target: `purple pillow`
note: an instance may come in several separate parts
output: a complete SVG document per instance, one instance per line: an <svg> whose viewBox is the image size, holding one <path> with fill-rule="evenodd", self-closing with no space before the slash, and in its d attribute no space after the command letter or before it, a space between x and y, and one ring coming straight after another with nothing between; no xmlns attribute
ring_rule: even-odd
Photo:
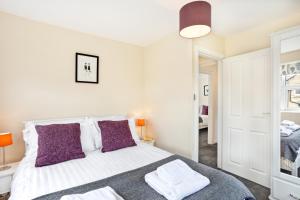
<svg viewBox="0 0 300 200"><path fill-rule="evenodd" d="M208 115L208 106L204 105L202 107L202 113L200 114L204 115Z"/></svg>
<svg viewBox="0 0 300 200"><path fill-rule="evenodd" d="M80 123L71 123L69 124L65 124L39 125L35 126L36 130L38 134L38 148L36 161L35 166L38 167L55 164L58 163L74 159L83 158L85 157L85 154L83 153L80 139Z"/></svg>
<svg viewBox="0 0 300 200"><path fill-rule="evenodd" d="M136 144L132 137L130 129L128 124L128 120L123 120L119 121L98 121L98 125L101 131L102 145L103 145L102 150L102 152L107 152L112 151L123 148L134 146L136 146Z"/></svg>

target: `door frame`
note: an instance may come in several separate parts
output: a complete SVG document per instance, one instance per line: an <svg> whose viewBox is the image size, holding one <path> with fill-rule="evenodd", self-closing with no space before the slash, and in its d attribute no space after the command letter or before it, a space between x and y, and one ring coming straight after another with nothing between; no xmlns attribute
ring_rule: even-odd
<svg viewBox="0 0 300 200"><path fill-rule="evenodd" d="M193 117L192 128L193 126L192 135L192 159L197 162L199 162L199 124L198 120L199 114L199 63L199 57L201 56L213 59L218 62L218 105L216 109L217 113L217 127L214 128L217 132L218 151L217 152L217 166L222 169L222 155L221 151L222 147L222 94L222 60L224 57L224 55L214 51L208 50L199 46L195 45L193 48L193 94L194 98L193 105Z"/></svg>

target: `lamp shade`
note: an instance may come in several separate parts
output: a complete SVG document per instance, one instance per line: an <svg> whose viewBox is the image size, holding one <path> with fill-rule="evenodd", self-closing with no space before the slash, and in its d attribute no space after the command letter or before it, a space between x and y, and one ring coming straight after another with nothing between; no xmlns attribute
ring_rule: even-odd
<svg viewBox="0 0 300 200"><path fill-rule="evenodd" d="M0 147L3 147L13 144L12 137L12 133L0 133Z"/></svg>
<svg viewBox="0 0 300 200"><path fill-rule="evenodd" d="M145 119L137 119L136 122L136 126L145 126Z"/></svg>
<svg viewBox="0 0 300 200"><path fill-rule="evenodd" d="M204 1L195 1L185 5L181 8L179 16L180 16L180 34L182 37L189 38L195 38L203 36L207 34L211 31L211 6L208 2Z"/></svg>

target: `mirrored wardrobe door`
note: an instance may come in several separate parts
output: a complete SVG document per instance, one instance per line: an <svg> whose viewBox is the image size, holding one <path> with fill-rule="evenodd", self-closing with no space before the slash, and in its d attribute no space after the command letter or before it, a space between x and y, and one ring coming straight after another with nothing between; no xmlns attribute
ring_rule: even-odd
<svg viewBox="0 0 300 200"><path fill-rule="evenodd" d="M280 67L280 78L279 76L280 84L280 143L280 169L281 173L287 174L296 177L300 177L300 34L299 36L288 38L280 41Z"/></svg>

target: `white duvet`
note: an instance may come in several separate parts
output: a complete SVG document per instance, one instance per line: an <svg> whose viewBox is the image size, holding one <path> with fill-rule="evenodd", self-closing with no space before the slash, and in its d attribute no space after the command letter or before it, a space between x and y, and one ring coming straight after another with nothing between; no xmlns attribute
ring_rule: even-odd
<svg viewBox="0 0 300 200"><path fill-rule="evenodd" d="M10 200L27 200L58 191L85 184L99 180L124 172L138 168L165 158L171 155L171 154L158 148L145 144L140 143L136 146L114 151L106 153L101 153L99 150L86 154L86 158L73 160L54 165L37 168L35 166L35 156L25 157L21 162L13 178L11 192Z"/></svg>

